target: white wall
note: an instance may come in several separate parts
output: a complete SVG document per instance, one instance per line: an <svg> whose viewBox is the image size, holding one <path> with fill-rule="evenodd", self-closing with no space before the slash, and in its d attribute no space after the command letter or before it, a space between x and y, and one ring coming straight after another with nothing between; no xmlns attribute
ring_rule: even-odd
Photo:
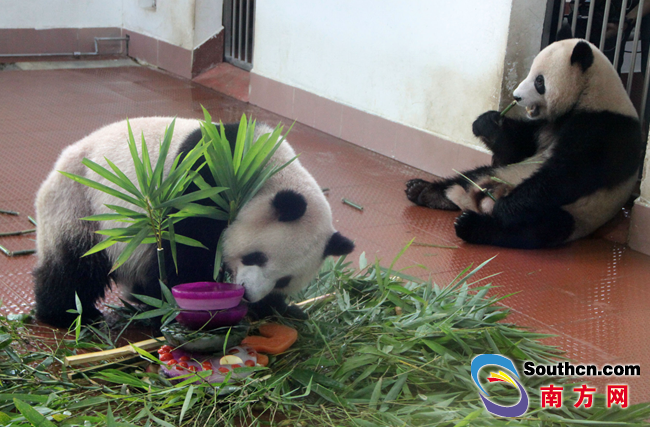
<svg viewBox="0 0 650 427"><path fill-rule="evenodd" d="M33 28L38 29L63 28L122 27L191 50L199 46L222 30L222 18L223 0L158 0L156 9L143 8L138 0L0 0L0 28Z"/></svg>
<svg viewBox="0 0 650 427"><path fill-rule="evenodd" d="M480 113L498 106L512 0L465 0L461 2L442 0L329 0L281 0L257 2L255 36L254 73L313 93L396 122L431 132L446 139L465 144L481 147L471 132L471 123Z"/></svg>
<svg viewBox="0 0 650 427"><path fill-rule="evenodd" d="M223 0L196 0L195 15L195 23L193 43L193 47L196 48L212 37L220 32L223 28L222 24L223 4Z"/></svg>
<svg viewBox="0 0 650 427"><path fill-rule="evenodd" d="M144 8L140 6L136 0L122 0L123 17L122 24L123 28L143 34L189 50L194 49L194 22L195 0L157 0L157 5L155 9Z"/></svg>
<svg viewBox="0 0 650 427"><path fill-rule="evenodd" d="M57 28L122 27L122 0L0 0L0 28L27 28L44 29Z"/></svg>

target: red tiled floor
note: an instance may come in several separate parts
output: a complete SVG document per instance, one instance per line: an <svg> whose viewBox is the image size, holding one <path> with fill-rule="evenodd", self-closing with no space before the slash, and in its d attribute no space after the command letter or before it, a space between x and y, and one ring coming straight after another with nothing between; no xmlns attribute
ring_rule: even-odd
<svg viewBox="0 0 650 427"><path fill-rule="evenodd" d="M644 326L650 322L650 258L623 246L626 227L625 211L616 221L589 238L554 250L521 251L465 244L454 235L453 224L456 213L436 211L414 206L406 200L403 191L404 181L413 177L431 178L427 174L297 123L289 138L304 164L328 192L337 228L356 240L357 248L351 258L356 261L363 250L371 261L377 255L386 265L412 239L419 243L447 246L452 248L412 246L397 264L398 268L421 264L423 268L408 269L409 273L445 285L464 268L495 257L483 270L482 277L493 275L494 295L515 294L503 301L512 311L510 321L558 336L546 340L567 351L569 357L584 363L640 363L643 369L650 364L650 339L644 334ZM25 216L33 214L33 198L40 182L44 179L62 148L102 125L127 117L158 115L202 118L201 105L209 109L214 118L226 122L238 120L242 113L252 114L257 120L275 124L282 121L289 126L291 121L194 83L146 68L129 67L106 69L0 72L0 90L4 102L0 104L0 208L21 211L21 217L0 215L0 232L31 227ZM32 304L31 273L35 256L11 258L0 256L0 291L3 300L2 313L24 311ZM650 385L645 374L639 378L626 379L636 401L650 400ZM14 250L33 246L32 235L0 239L0 243ZM347 198L363 206L363 212L343 204L341 198Z"/></svg>
<svg viewBox="0 0 650 427"><path fill-rule="evenodd" d="M248 102L249 96L249 89L250 73L234 66L224 62L217 65L211 69L202 73L193 79L194 82L214 89L241 101Z"/></svg>

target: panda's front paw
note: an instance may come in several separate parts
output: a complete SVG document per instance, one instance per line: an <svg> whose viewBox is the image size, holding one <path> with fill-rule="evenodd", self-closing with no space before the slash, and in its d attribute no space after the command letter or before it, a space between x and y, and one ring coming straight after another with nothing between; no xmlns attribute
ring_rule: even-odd
<svg viewBox="0 0 650 427"><path fill-rule="evenodd" d="M421 179L412 179L407 182L405 192L407 196L408 200L414 203L419 204L419 197L422 192L430 183Z"/></svg>
<svg viewBox="0 0 650 427"><path fill-rule="evenodd" d="M473 123L472 128L474 135L482 139L489 148L491 144L496 138L501 130L503 119L498 111L488 111L479 116Z"/></svg>
<svg viewBox="0 0 650 427"><path fill-rule="evenodd" d="M494 220L492 216L481 214L471 211L465 211L459 216L458 216L454 224L456 235L460 238L469 243L486 243L484 240L487 232L488 234L492 228Z"/></svg>

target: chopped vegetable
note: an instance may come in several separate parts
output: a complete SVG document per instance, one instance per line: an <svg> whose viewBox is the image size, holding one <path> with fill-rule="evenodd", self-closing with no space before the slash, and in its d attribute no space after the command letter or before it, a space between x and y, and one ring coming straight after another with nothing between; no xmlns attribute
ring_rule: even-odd
<svg viewBox="0 0 650 427"><path fill-rule="evenodd" d="M263 354L258 354L257 357L257 363L262 366L266 367L269 363L269 359L267 355Z"/></svg>
<svg viewBox="0 0 650 427"><path fill-rule="evenodd" d="M272 354L278 354L284 352L294 344L298 337L297 330L287 326L273 323L268 323L260 326L259 333L263 336L249 336L244 339L242 343L254 349L258 352L262 352Z"/></svg>

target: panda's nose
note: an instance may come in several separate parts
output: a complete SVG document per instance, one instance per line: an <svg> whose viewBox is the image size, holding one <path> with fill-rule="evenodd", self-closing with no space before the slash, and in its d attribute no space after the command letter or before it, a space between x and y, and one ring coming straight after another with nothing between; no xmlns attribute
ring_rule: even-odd
<svg viewBox="0 0 650 427"><path fill-rule="evenodd" d="M520 102L522 98L519 96L515 96L513 97L515 101Z"/></svg>

